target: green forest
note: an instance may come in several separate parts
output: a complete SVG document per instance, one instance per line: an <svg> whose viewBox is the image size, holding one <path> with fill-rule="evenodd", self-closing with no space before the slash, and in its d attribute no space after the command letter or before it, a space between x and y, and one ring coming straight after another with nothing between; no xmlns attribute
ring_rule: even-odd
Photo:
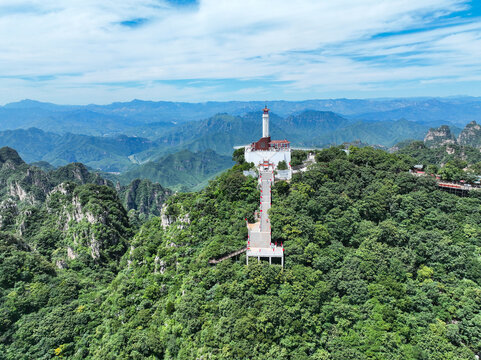
<svg viewBox="0 0 481 360"><path fill-rule="evenodd" d="M148 199L148 192L154 185L138 184L120 190L97 179L81 181L68 168L51 176L25 164L10 153L0 154L2 188L0 210L0 359L275 359L362 360L409 359L430 360L473 359L481 353L481 192L473 191L466 198L438 190L433 177L415 177L407 172L419 160L406 153L393 154L367 147L350 149L349 154L335 147L317 152L316 161L307 171L295 174L290 182L278 181L273 187L271 218L274 240L284 243L285 267L254 262L246 267L244 255L211 266L207 262L246 245L247 231L244 218L251 220L259 204L257 180L241 173L250 166L236 155L237 164L211 181L202 191L162 195L162 200ZM296 153L295 164L303 163L303 155ZM165 201L160 214L158 201Z"/></svg>

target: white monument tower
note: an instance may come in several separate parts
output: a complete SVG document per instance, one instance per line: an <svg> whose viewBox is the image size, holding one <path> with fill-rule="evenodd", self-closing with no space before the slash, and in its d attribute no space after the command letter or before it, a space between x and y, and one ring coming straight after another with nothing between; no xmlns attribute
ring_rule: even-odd
<svg viewBox="0 0 481 360"><path fill-rule="evenodd" d="M254 163L256 167L269 168L273 170L277 170L277 177L280 179L290 179L292 175L291 165L290 167L291 155L290 142L287 140L271 140L269 129L269 110L267 106L263 109L262 122L262 138L259 140L245 147L245 161ZM278 165L283 160L287 166L287 170L281 170L277 169Z"/></svg>
<svg viewBox="0 0 481 360"><path fill-rule="evenodd" d="M266 105L262 116L263 124L263 136L261 137L265 138L269 137L269 108L268 110Z"/></svg>

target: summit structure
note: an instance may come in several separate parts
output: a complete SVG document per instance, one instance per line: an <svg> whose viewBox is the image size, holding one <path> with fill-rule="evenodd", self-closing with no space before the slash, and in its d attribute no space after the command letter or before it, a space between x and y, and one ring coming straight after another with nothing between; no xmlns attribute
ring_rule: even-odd
<svg viewBox="0 0 481 360"><path fill-rule="evenodd" d="M248 230L248 237L246 251L246 262L248 265L250 257L254 257L259 261L263 258L267 258L271 265L273 257L279 259L282 267L284 260L284 249L282 244L272 243L271 228L268 212L271 207L271 188L276 178L280 179L289 180L292 175L292 170L290 165L291 157L291 153L290 142L286 140L271 140L269 129L269 110L267 106L263 109L262 122L262 138L255 142L245 147L245 161L254 163L258 171L258 179L260 191L260 205L259 209L255 214L255 223L246 222ZM286 163L281 169L278 169L280 162Z"/></svg>
<svg viewBox="0 0 481 360"><path fill-rule="evenodd" d="M277 177L283 179L290 179L292 175L292 172L290 164L291 158L291 153L290 142L287 140L271 140L269 129L269 110L267 106L263 109L262 122L262 138L245 147L245 161L254 163L259 169L266 168L277 171ZM277 168L280 162L285 162L287 169L279 170Z"/></svg>

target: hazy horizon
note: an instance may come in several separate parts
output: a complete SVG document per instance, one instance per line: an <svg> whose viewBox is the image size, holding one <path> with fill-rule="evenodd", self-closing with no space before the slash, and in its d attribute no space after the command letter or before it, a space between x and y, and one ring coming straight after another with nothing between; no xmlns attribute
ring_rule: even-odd
<svg viewBox="0 0 481 360"><path fill-rule="evenodd" d="M117 103L131 103L136 101L143 102L151 102L180 103L193 104L216 103L243 102L264 102L268 105L271 102L299 102L322 101L356 100L375 101L405 100L444 99L481 99L481 96L461 95L439 96L433 96L425 95L427 96L383 97L349 98L345 97L333 98L309 98L297 100L279 99L273 99L261 100L257 99L249 100L229 99L225 100L188 101L179 101L164 99L143 99L133 98L129 100L121 101L116 100L109 102L102 103L98 102L86 103L67 103L43 101L36 99L25 98L11 101L4 103L0 103L0 107L12 104L16 104L24 102L30 102L63 106L82 106L95 105L102 106L111 105Z"/></svg>
<svg viewBox="0 0 481 360"><path fill-rule="evenodd" d="M193 102L269 99L299 100L348 98L353 99L455 96L459 94L481 97L481 3L467 0L439 0L388 2L373 0L325 2L303 0L294 4L271 1L232 1L222 3L212 0L128 0L121 3L115 2L35 0L4 0L0 5L0 37L3 45L0 57L0 103L4 104L24 99L31 99L60 104L106 104L136 99Z"/></svg>

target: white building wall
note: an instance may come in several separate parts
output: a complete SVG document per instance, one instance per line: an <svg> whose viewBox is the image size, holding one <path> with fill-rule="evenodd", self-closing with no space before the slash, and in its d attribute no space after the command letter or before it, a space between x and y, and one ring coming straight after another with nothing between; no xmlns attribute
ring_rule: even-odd
<svg viewBox="0 0 481 360"><path fill-rule="evenodd" d="M291 179L292 175L292 170L290 169L286 170L277 170L276 172L275 178L279 180L287 180Z"/></svg>
<svg viewBox="0 0 481 360"><path fill-rule="evenodd" d="M246 147L245 154L245 161L254 163L256 166L265 161L268 161L273 164L277 167L278 163L284 160L289 167L291 159L291 152L289 148L289 150L269 151L259 151L261 150L254 151L250 151L250 147Z"/></svg>

